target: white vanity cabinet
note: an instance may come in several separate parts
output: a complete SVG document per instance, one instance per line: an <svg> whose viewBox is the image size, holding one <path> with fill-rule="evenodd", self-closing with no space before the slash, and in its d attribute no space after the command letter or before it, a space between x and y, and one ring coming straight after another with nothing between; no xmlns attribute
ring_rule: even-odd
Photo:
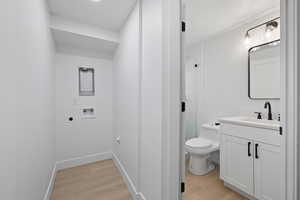
<svg viewBox="0 0 300 200"><path fill-rule="evenodd" d="M275 145L266 144L257 142L255 145L258 145L258 158L254 158L254 176L255 180L254 185L255 186L254 191L254 196L261 200L279 200L284 199L283 189L284 187L284 177L283 175L284 171L282 151L280 147Z"/></svg>
<svg viewBox="0 0 300 200"><path fill-rule="evenodd" d="M253 156L248 156L248 144L250 144L249 140L245 139L226 135L223 138L222 150L224 150L223 159L225 161L220 164L222 170L224 166L224 172L223 176L226 181L227 182L245 192L249 194L253 194L254 186L253 181Z"/></svg>
<svg viewBox="0 0 300 200"><path fill-rule="evenodd" d="M220 130L221 132L221 160L220 164L221 176L224 182L249 195L259 200L284 200L285 185L283 146L283 137L278 130L252 127L223 123Z"/></svg>

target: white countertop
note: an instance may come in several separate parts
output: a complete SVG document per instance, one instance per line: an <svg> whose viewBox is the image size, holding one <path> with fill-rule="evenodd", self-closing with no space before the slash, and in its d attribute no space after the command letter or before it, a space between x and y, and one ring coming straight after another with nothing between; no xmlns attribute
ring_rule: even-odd
<svg viewBox="0 0 300 200"><path fill-rule="evenodd" d="M277 130L279 130L281 126L280 122L276 120L257 119L252 117L238 116L240 117L231 117L219 119L220 122L222 123L226 123L239 125L252 127L268 129Z"/></svg>

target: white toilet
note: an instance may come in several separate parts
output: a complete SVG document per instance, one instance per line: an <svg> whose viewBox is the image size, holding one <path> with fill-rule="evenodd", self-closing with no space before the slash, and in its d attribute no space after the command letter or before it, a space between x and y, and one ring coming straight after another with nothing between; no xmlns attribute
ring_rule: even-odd
<svg viewBox="0 0 300 200"><path fill-rule="evenodd" d="M203 124L201 128L200 136L197 138L193 138L187 141L186 140L185 147L186 151L189 153L190 157L189 163L189 167L188 168L191 173L197 175L204 175L215 169L215 165L209 159L212 153L219 150L220 143L219 130L219 126L214 123L210 124Z"/></svg>

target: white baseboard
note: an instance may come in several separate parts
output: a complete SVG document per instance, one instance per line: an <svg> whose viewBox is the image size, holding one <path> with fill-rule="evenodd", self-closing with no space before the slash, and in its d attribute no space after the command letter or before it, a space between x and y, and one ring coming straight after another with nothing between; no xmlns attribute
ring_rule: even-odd
<svg viewBox="0 0 300 200"><path fill-rule="evenodd" d="M60 161L56 162L56 170L60 170L69 168L78 166L95 162L99 161L104 160L112 159L112 153L110 152L106 152L104 153L100 153L88 155L71 159Z"/></svg>
<svg viewBox="0 0 300 200"><path fill-rule="evenodd" d="M49 184L45 195L43 199L44 200L50 200L51 198L52 193L54 186L56 174L56 163L53 168Z"/></svg>
<svg viewBox="0 0 300 200"><path fill-rule="evenodd" d="M128 187L130 193L131 193L133 200L144 200L139 198L140 194L138 194L136 188L128 174L118 158L113 152L112 154L113 160L115 164L119 170L124 180Z"/></svg>
<svg viewBox="0 0 300 200"><path fill-rule="evenodd" d="M142 193L139 193L138 196L138 200L146 200L146 199Z"/></svg>

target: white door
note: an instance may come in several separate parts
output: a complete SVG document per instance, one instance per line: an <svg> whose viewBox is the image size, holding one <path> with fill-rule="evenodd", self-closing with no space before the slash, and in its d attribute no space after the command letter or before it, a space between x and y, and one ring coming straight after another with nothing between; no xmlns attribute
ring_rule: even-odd
<svg viewBox="0 0 300 200"><path fill-rule="evenodd" d="M277 146L260 143L255 143L254 169L255 187L255 197L261 200L284 200L284 173L283 156L282 151L280 146Z"/></svg>
<svg viewBox="0 0 300 200"><path fill-rule="evenodd" d="M227 136L227 134L224 138L224 161L225 165L224 174L224 180L230 184L236 187L250 195L253 195L254 190L253 181L253 141L245 139L235 137Z"/></svg>

